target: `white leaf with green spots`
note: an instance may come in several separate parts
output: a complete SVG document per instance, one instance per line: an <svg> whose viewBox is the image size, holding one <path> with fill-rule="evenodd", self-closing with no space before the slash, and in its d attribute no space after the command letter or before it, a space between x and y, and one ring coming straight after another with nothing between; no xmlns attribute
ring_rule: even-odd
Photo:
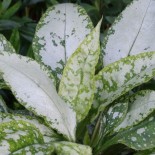
<svg viewBox="0 0 155 155"><path fill-rule="evenodd" d="M75 141L75 136L76 118L75 113L58 95L52 81L48 76L49 75L44 66L41 66L33 60L26 57L20 56L16 54L11 54L4 52L0 54L0 70L3 74L4 79L10 87L13 92L20 103L24 106L29 110L33 112L37 115L44 118L48 123L50 127L55 129L59 132L63 134L65 136L70 140Z"/></svg>
<svg viewBox="0 0 155 155"><path fill-rule="evenodd" d="M0 124L0 153L4 155L7 155L24 147L28 145L34 144L36 143L40 143L40 144L44 143L43 138L40 132L36 127L29 123L24 121L19 121L13 120L15 121L5 122Z"/></svg>
<svg viewBox="0 0 155 155"><path fill-rule="evenodd" d="M65 101L70 103L73 108L76 112L78 121L79 121L85 118L91 107L92 102L94 93L94 81L95 67L98 61L100 49L99 40L101 20L96 27L84 40L77 49L73 55L69 59L63 72L63 75L60 84L59 90L59 94Z"/></svg>
<svg viewBox="0 0 155 155"><path fill-rule="evenodd" d="M116 62L109 65L102 70L97 74L95 78L96 84L96 88L95 97L94 101L94 107L97 106L96 107L100 106L99 110L103 110L104 108L115 100L119 97L132 89L137 86L148 81L155 76L155 52L148 52L146 53L142 53L137 55L124 58ZM97 105L95 105L95 104L99 104Z"/></svg>
<svg viewBox="0 0 155 155"><path fill-rule="evenodd" d="M52 138L56 137L56 136L55 132L51 129L44 125L42 121L38 121L35 117L25 116L16 114L4 113L0 113L0 123L8 122L13 121L18 121L22 120L20 121L25 121L33 125L38 129L39 129L39 130L43 136L45 136L54 137Z"/></svg>
<svg viewBox="0 0 155 155"><path fill-rule="evenodd" d="M16 53L15 49L13 47L9 41L1 34L0 35L0 51L2 52L3 51L11 53Z"/></svg>
<svg viewBox="0 0 155 155"><path fill-rule="evenodd" d="M93 27L93 25L89 17L84 9L77 5L69 3L63 3L65 4L60 4L50 7L42 17L40 21L37 26L36 31L33 42L33 47L36 59L50 67L55 75L60 78L62 73L63 68L71 54L76 50L79 45L88 34L92 31Z"/></svg>
<svg viewBox="0 0 155 155"><path fill-rule="evenodd" d="M107 37L105 37L103 45L104 60L104 64L105 66L122 58L132 55L138 54L142 52L154 51L155 49L155 43L154 45L155 39L155 34L154 36L155 28L155 1L153 0L133 0L129 6L123 11L115 21L111 28L110 28L108 32Z"/></svg>
<svg viewBox="0 0 155 155"><path fill-rule="evenodd" d="M130 99L129 108L127 114L125 118L120 125L115 128L114 130L115 132L119 132L120 129L125 129L133 126L144 120L147 116L155 110L155 91L149 90L143 90L145 91L141 91L136 94L133 95Z"/></svg>
<svg viewBox="0 0 155 155"><path fill-rule="evenodd" d="M110 133L114 131L112 130L115 130L116 126L117 126L122 122L125 117L127 113L128 107L128 102L126 101L117 101L115 104L111 105L107 111L105 113L103 117L103 121L105 126L104 127L104 134Z"/></svg>
<svg viewBox="0 0 155 155"><path fill-rule="evenodd" d="M55 148L55 152L60 155L92 155L92 151L91 147L84 145L79 144L65 141L61 141L63 142L57 142L53 143L53 144Z"/></svg>

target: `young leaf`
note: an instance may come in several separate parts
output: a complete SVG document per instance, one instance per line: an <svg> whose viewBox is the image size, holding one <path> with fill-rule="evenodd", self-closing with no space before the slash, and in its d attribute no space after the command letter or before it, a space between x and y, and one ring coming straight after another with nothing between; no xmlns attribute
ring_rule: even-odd
<svg viewBox="0 0 155 155"><path fill-rule="evenodd" d="M155 7L155 1L153 0L133 0L131 4L124 10L116 20L112 26L109 30L106 38L104 39L103 52L105 54L104 59L104 64L105 66L120 59L128 56L129 55L133 55L138 54L142 52L152 51L155 50L155 43L154 45L155 39L154 35L155 29L155 18L154 13L155 15L155 10L154 5Z"/></svg>
<svg viewBox="0 0 155 155"><path fill-rule="evenodd" d="M100 50L99 39L101 20L96 27L83 41L72 56L70 58L67 63L65 68L63 74L60 84L59 91L59 95L67 102L71 104L73 108L76 112L78 121L79 121L85 118L85 117L89 111L90 110L93 99L94 89L94 81L95 67L98 61L99 55Z"/></svg>
<svg viewBox="0 0 155 155"><path fill-rule="evenodd" d="M15 53L16 52L12 45L11 46L10 42L7 41L5 37L1 34L0 35L0 51L4 51L12 53Z"/></svg>
<svg viewBox="0 0 155 155"><path fill-rule="evenodd" d="M0 150L1 154L9 154L26 146L29 145L37 143L41 143L42 144L44 142L41 134L38 129L31 124L27 122L23 121L15 121L17 120L3 123L0 124Z"/></svg>
<svg viewBox="0 0 155 155"><path fill-rule="evenodd" d="M35 35L33 42L33 47L36 59L40 62L44 63L52 69L54 74L60 78L65 64L66 64L67 60L76 49L86 36L92 31L93 27L92 23L89 17L84 9L77 5L69 3L65 3L63 4L59 4L49 8L45 14L42 17L37 27Z"/></svg>
<svg viewBox="0 0 155 155"><path fill-rule="evenodd" d="M121 124L114 129L115 132L117 132L121 129L125 129L133 126L144 120L147 116L155 110L155 91L149 90L143 90L145 91L141 91L136 94L133 95L130 99L129 107L128 112L125 118Z"/></svg>
<svg viewBox="0 0 155 155"><path fill-rule="evenodd" d="M99 74L95 76L96 84L96 88L95 99L94 103L99 103L100 105L99 111L100 110L102 110L116 99L130 90L139 85L148 81L155 76L155 52L146 52L148 53L143 53L133 56L128 57L109 65L99 72Z"/></svg>
<svg viewBox="0 0 155 155"><path fill-rule="evenodd" d="M75 139L75 134L76 118L75 113L58 95L52 81L49 77L49 74L44 67L45 66L41 66L37 63L31 59L15 54L12 54L4 52L0 54L0 70L3 74L3 78L8 84L18 100L24 106L29 110L33 112L37 115L44 118L48 123L50 127L54 128L55 129L64 135L70 140L74 141Z"/></svg>

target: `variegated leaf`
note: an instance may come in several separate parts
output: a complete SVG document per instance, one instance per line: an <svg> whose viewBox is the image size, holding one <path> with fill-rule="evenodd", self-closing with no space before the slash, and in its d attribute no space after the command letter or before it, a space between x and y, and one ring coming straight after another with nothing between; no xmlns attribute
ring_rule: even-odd
<svg viewBox="0 0 155 155"><path fill-rule="evenodd" d="M22 56L18 56L17 54L11 54L4 52L0 54L0 70L3 74L3 78L8 84L18 100L23 105L29 110L33 112L39 116L44 118L48 123L50 127L55 129L59 132L66 136L69 140L74 141L75 141L75 136L76 118L75 113L58 95L52 81L48 76L49 75L47 71L45 70L44 66L41 66L33 60Z"/></svg>
<svg viewBox="0 0 155 155"><path fill-rule="evenodd" d="M116 136L114 141L117 141L117 143L121 143L126 145L136 150L143 150L150 149L155 147L155 119L154 114L152 117L148 118L148 119L137 126L131 128L126 131L122 132L121 132Z"/></svg>
<svg viewBox="0 0 155 155"><path fill-rule="evenodd" d="M11 46L10 42L8 42L6 38L1 34L0 35L0 51L4 51L12 53L15 53L16 52L12 45Z"/></svg>
<svg viewBox="0 0 155 155"><path fill-rule="evenodd" d="M122 58L132 55L138 54L142 52L154 51L155 50L155 46L154 41L155 43L155 37L153 32L155 32L155 10L154 5L155 7L155 1L153 0L133 0L131 4L123 11L115 21L111 28L109 30L107 36L104 40L103 46L104 60L104 64L105 66Z"/></svg>
<svg viewBox="0 0 155 155"><path fill-rule="evenodd" d="M114 63L106 67L102 70L99 73L95 78L96 82L96 90L94 103L94 107L96 107L100 106L99 110L102 110L116 99L130 90L137 86L150 80L155 74L155 52L146 52L148 53L143 53L133 56L128 57Z"/></svg>
<svg viewBox="0 0 155 155"><path fill-rule="evenodd" d="M12 121L21 121L19 120L27 122L33 125L38 129L39 129L39 130L43 136L53 137L53 139L58 137L57 136L55 132L51 129L44 125L43 122L39 121L35 118L33 117L20 115L7 113L0 113L0 123L4 123L4 122L6 123Z"/></svg>
<svg viewBox="0 0 155 155"><path fill-rule="evenodd" d="M66 64L67 60L76 49L86 36L92 31L93 27L93 25L89 17L84 9L77 5L69 3L65 3L63 4L59 4L49 8L43 16L38 24L33 42L33 47L36 59L50 67L55 75L60 78L65 64Z"/></svg>
<svg viewBox="0 0 155 155"><path fill-rule="evenodd" d="M114 132L112 131L115 130L116 127L122 122L125 117L127 113L128 107L128 101L117 101L116 103L109 107L109 108L103 117L103 123L105 124L104 129L104 134L106 134L110 132Z"/></svg>
<svg viewBox="0 0 155 155"><path fill-rule="evenodd" d="M78 121L84 119L90 109L92 103L94 92L94 81L95 67L98 61L99 55L100 50L99 39L101 20L96 27L84 40L80 45L75 52L70 58L67 63L65 68L63 74L60 84L59 90L59 94L65 101L70 103L75 111L76 111Z"/></svg>
<svg viewBox="0 0 155 155"><path fill-rule="evenodd" d="M54 146L51 144L32 144L34 145L30 145L23 148L19 150L12 153L12 155L29 155L27 154L34 155L46 155L44 154L48 155L52 155L53 152L54 154L55 149L54 151Z"/></svg>
<svg viewBox="0 0 155 155"><path fill-rule="evenodd" d="M0 124L0 153L4 155L7 155L24 147L28 145L34 144L37 143L44 143L43 138L41 134L37 128L31 124L27 122L23 121L19 121L13 120L15 121L5 122Z"/></svg>
<svg viewBox="0 0 155 155"><path fill-rule="evenodd" d="M57 154L66 155L92 155L92 151L90 147L88 146L75 143L64 141L60 142L57 142L53 144L55 148L55 150Z"/></svg>
<svg viewBox="0 0 155 155"><path fill-rule="evenodd" d="M155 110L155 91L149 90L143 90L145 91L141 91L136 94L133 95L130 99L129 108L126 116L122 123L114 129L115 132L119 132L120 129L125 129L133 126L144 120L147 116Z"/></svg>

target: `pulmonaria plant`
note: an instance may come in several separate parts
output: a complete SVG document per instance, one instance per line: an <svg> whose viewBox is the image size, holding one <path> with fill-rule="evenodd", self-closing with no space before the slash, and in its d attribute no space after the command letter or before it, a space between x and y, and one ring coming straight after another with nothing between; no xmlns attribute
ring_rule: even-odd
<svg viewBox="0 0 155 155"><path fill-rule="evenodd" d="M83 8L77 5L68 3L55 5L48 9L41 19L37 26L35 36L33 42L33 49L36 61L26 57L16 54L14 49L10 43L0 34L0 71L3 79L16 98L28 111L34 114L30 116L16 114L13 110L9 112L5 102L0 97L0 151L3 155L12 154L52 154L75 155L108 154L109 148L114 145L123 143L129 154L133 150L137 154L150 154L155 152L155 118L154 114L155 104L155 92L152 90L139 90L134 93L133 88L147 82L155 76L155 52L148 52L155 50L154 37L153 33L155 29L154 16L155 10L153 6L155 2L154 0L138 0L132 2L121 14L109 30L107 35L102 43L100 51L100 29L102 18L94 29L90 19ZM97 64L101 63L99 58L103 52L104 68L95 74ZM109 154L117 154L114 148ZM137 51L142 53L137 55ZM150 28L146 29L149 24Z"/></svg>

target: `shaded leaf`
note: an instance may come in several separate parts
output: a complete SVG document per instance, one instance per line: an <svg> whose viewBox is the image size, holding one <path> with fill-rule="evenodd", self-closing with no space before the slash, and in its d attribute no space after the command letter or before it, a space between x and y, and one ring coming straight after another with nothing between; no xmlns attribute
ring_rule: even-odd
<svg viewBox="0 0 155 155"><path fill-rule="evenodd" d="M141 91L136 94L133 95L130 99L129 108L127 114L125 118L120 125L115 128L114 131L117 132L121 129L125 129L133 126L144 120L147 116L155 110L155 91L149 90L143 90L145 91Z"/></svg>

